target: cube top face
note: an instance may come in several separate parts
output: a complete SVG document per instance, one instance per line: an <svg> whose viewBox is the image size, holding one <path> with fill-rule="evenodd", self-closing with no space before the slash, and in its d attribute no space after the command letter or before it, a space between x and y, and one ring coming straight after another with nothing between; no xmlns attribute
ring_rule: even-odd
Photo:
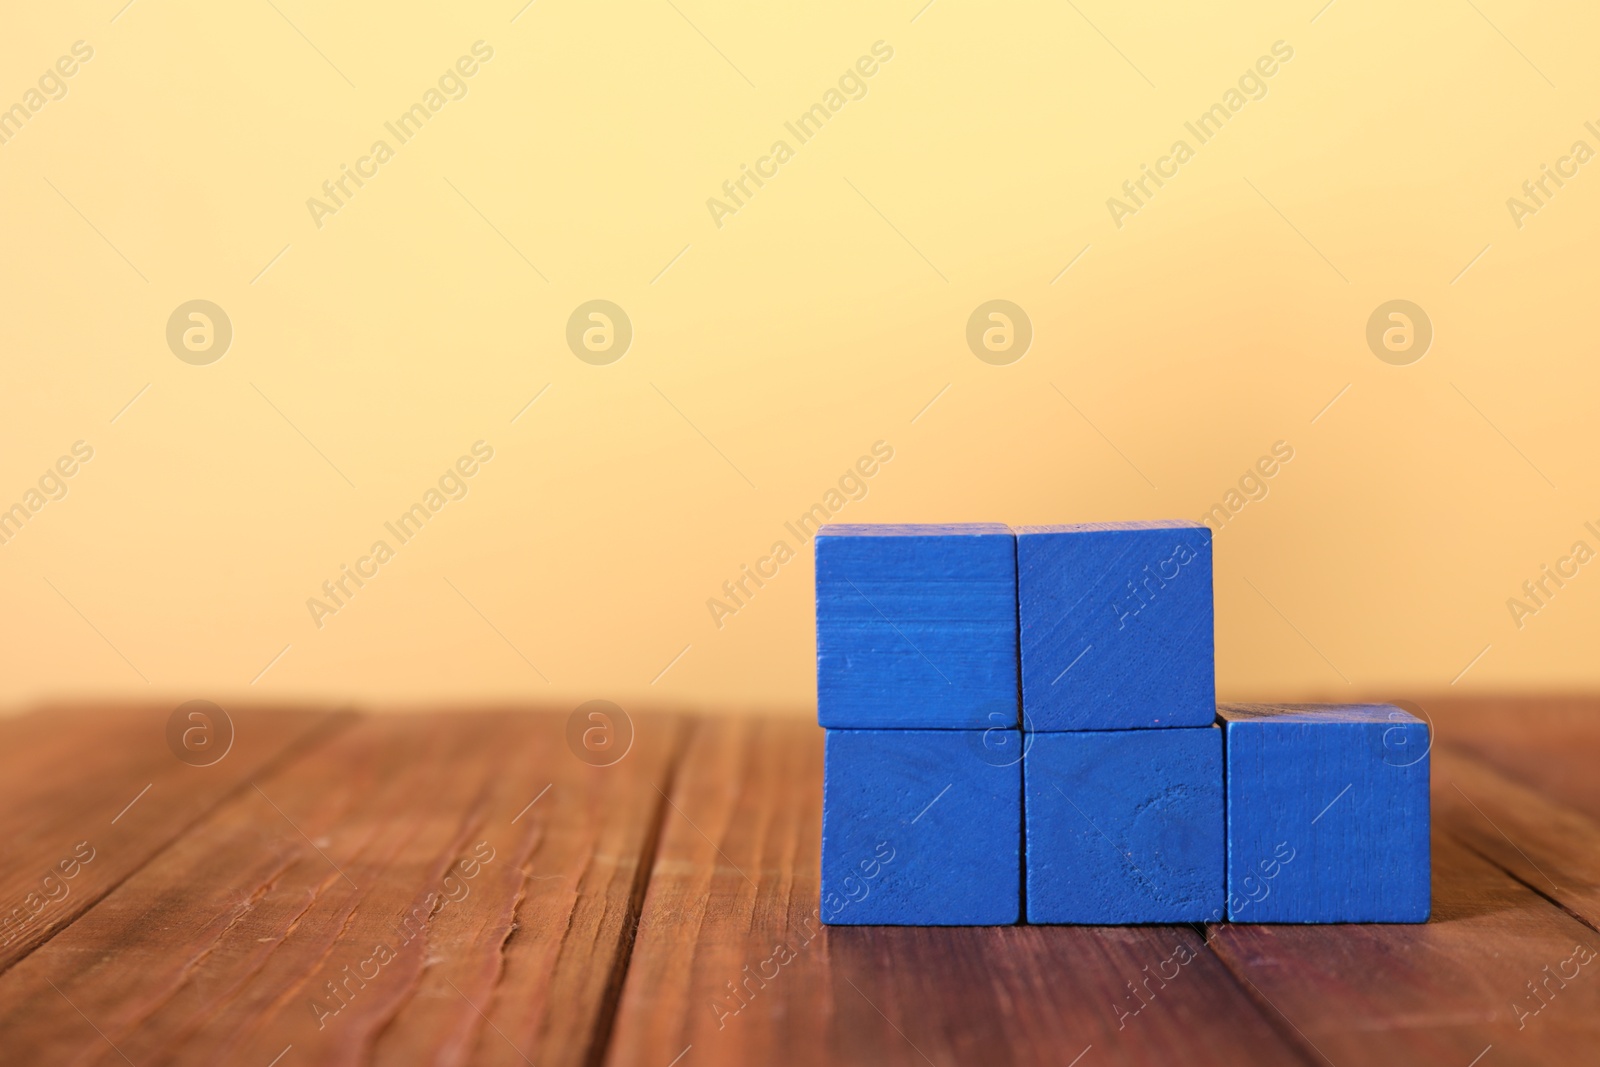
<svg viewBox="0 0 1600 1067"><path fill-rule="evenodd" d="M1271 721L1281 723L1397 723L1422 725L1422 720L1395 706L1384 704L1222 704L1217 707L1217 716L1225 722Z"/></svg>
<svg viewBox="0 0 1600 1067"><path fill-rule="evenodd" d="M1029 735L1025 759L1027 902L1028 922L1097 924L1218 921L1225 912L1225 843L1221 729L1211 726L1188 729L1038 733Z"/></svg>
<svg viewBox="0 0 1600 1067"><path fill-rule="evenodd" d="M998 731L911 730L829 730L826 736L820 916L829 924L948 925L1001 925L1019 922L1021 912L1022 732Z"/></svg>
<svg viewBox="0 0 1600 1067"><path fill-rule="evenodd" d="M1233 922L1425 922L1431 910L1429 759L1430 734L1427 725L1401 709L1386 705L1228 705L1218 710L1224 722L1227 773L1229 918Z"/></svg>
<svg viewBox="0 0 1600 1067"><path fill-rule="evenodd" d="M1187 521L1021 527L1017 535L1018 607L1023 706L1027 728L1043 731L1209 726L1215 719L1214 642L1211 533L1207 527Z"/></svg>
<svg viewBox="0 0 1600 1067"><path fill-rule="evenodd" d="M922 537L1011 536L1013 531L1007 524L993 523L953 523L949 524L825 524L818 531L817 537Z"/></svg>
<svg viewBox="0 0 1600 1067"><path fill-rule="evenodd" d="M1141 520L1141 521L1058 524L1017 526L1013 529L1017 535L1030 534L1086 533L1107 532L1139 532L1151 530L1183 530L1200 531L1209 529L1202 524L1186 520Z"/></svg>
<svg viewBox="0 0 1600 1067"><path fill-rule="evenodd" d="M970 729L1009 728L1018 723L1018 671L1015 537L1001 524L962 524L945 526L826 526L815 537L819 723L830 728Z"/></svg>

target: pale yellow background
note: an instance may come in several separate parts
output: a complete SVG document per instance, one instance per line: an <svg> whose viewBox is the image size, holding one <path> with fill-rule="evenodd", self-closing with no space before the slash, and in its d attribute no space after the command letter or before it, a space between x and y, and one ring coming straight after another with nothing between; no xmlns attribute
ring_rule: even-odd
<svg viewBox="0 0 1600 1067"><path fill-rule="evenodd" d="M1599 680L1600 564L1586 568L1519 630L1505 603L1599 521L1594 303L1600 162L1591 163L1519 230L1505 202L1600 120L1599 22L1591 5L1481 1L1210 4L714 3L704 0L407 5L107 0L10 8L0 40L0 107L16 101L79 39L96 54L0 153L6 253L0 263L0 507L16 501L80 438L96 456L0 553L0 703L76 694L215 700L352 698L373 704L509 700L803 709L814 697L810 546L718 630L705 605L879 439L895 450L847 521L1064 521L1199 516L1279 439L1296 455L1216 539L1218 689L1242 697L1593 686ZM305 603L480 438L496 458L343 609L317 629ZM495 58L321 230L305 205L479 39ZM705 203L881 39L895 56L736 216L716 228ZM1115 227L1105 204L1280 39L1295 56L1136 216ZM634 321L633 348L610 367L580 363L563 340L568 314L591 297L616 301ZM1368 314L1394 297L1426 308L1437 336L1420 363L1390 367L1366 348ZM1019 363L990 367L965 347L967 316L991 297L1026 308L1036 339ZM236 337L219 363L187 366L166 348L167 316L194 297L226 308Z"/></svg>

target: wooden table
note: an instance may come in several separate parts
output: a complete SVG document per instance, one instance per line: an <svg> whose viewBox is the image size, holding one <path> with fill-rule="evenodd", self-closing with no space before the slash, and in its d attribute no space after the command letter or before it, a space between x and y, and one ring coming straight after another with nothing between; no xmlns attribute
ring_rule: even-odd
<svg viewBox="0 0 1600 1067"><path fill-rule="evenodd" d="M233 747L209 767L179 761L165 736L170 709L48 709L0 723L0 905L11 919L0 935L0 1062L8 1064L505 1064L697 1067L707 1064L1103 1065L1108 1064L1436 1064L1448 1067L1600 1063L1600 955L1600 872L1600 700L1422 701L1434 724L1434 920L1424 926L822 928L816 923L822 732L804 720L635 715L632 749L614 766L589 766L569 748L566 711L370 715L301 710L233 710Z"/></svg>

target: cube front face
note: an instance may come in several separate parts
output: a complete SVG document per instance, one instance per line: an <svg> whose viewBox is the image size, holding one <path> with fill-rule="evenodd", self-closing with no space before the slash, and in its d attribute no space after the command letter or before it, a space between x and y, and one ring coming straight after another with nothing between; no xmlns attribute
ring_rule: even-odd
<svg viewBox="0 0 1600 1067"><path fill-rule="evenodd" d="M961 729L1010 728L1018 723L1017 581L1015 539L1009 528L998 523L936 526L824 526L815 539L819 723L830 728Z"/></svg>
<svg viewBox="0 0 1600 1067"><path fill-rule="evenodd" d="M1429 732L1425 723L1389 705L1224 705L1217 710L1225 725L1228 822L1228 916L1230 921L1268 923L1425 922L1431 911Z"/></svg>
<svg viewBox="0 0 1600 1067"><path fill-rule="evenodd" d="M826 736L820 910L822 921L836 925L1005 925L1020 920L1022 784L1021 731L893 730L829 730Z"/></svg>
<svg viewBox="0 0 1600 1067"><path fill-rule="evenodd" d="M1212 554L1210 530L1194 523L1164 522L1035 527L1017 529L1018 598L1023 706L1029 728L1039 730L1099 730L1210 725L1215 714Z"/></svg>
<svg viewBox="0 0 1600 1067"><path fill-rule="evenodd" d="M1029 923L1121 924L1218 921L1224 913L1224 816L1221 729L1213 726L1183 729L1036 733L1028 735L1024 767L1026 806L1026 904Z"/></svg>

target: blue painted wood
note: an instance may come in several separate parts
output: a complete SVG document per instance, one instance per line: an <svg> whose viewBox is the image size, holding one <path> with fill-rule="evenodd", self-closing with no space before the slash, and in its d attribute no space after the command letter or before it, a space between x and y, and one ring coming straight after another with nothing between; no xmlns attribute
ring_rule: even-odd
<svg viewBox="0 0 1600 1067"><path fill-rule="evenodd" d="M1208 725L1215 713L1211 531L1197 523L1172 521L1018 527L1017 531L1021 680L1025 728L1043 731L1117 729Z"/></svg>
<svg viewBox="0 0 1600 1067"><path fill-rule="evenodd" d="M1027 735L1024 765L1026 808L1026 909L1029 923L1127 924L1219 921L1224 913L1224 815L1221 729L1213 727L1173 729L1035 733Z"/></svg>
<svg viewBox="0 0 1600 1067"><path fill-rule="evenodd" d="M1427 920L1431 910L1430 872L1429 729L1418 718L1390 705L1221 705L1217 711L1224 724L1227 773L1229 917L1231 921L1302 923L1373 922L1417 923Z"/></svg>
<svg viewBox="0 0 1600 1067"><path fill-rule="evenodd" d="M976 728L1016 726L1018 719L1015 538L1003 524L957 524L953 525L826 525L815 538L818 705L819 724L832 728Z"/></svg>
<svg viewBox="0 0 1600 1067"><path fill-rule="evenodd" d="M824 922L836 925L1002 925L1021 920L1022 731L997 729L988 731L924 730L828 730L825 745L820 913Z"/></svg>

